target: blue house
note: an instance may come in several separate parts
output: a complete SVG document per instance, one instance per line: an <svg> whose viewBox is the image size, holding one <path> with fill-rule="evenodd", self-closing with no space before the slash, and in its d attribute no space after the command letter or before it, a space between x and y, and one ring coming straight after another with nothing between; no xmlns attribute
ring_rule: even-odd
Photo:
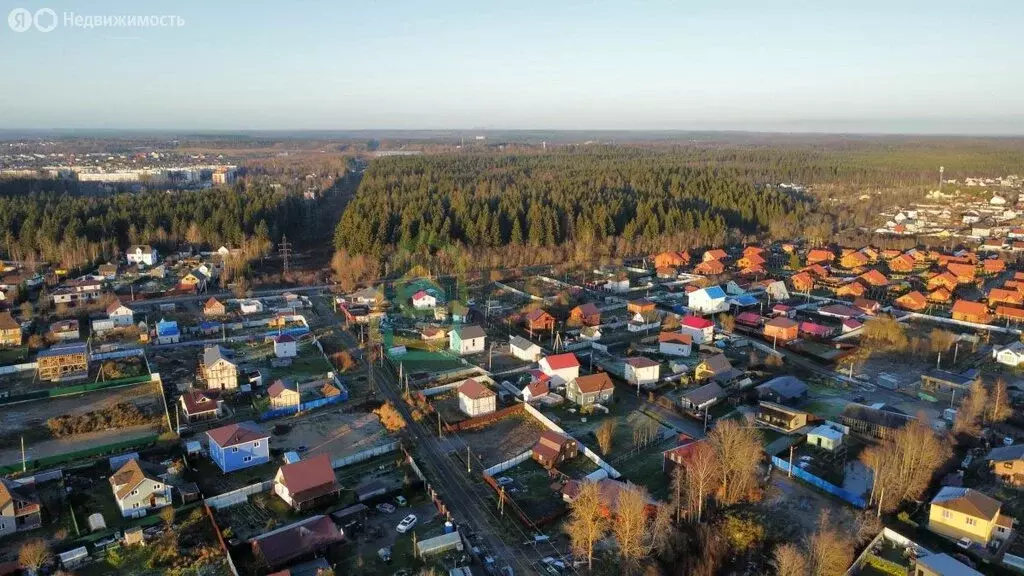
<svg viewBox="0 0 1024 576"><path fill-rule="evenodd" d="M156 323L157 343L161 344L178 343L180 340L180 331L177 322L172 320L170 321L162 319Z"/></svg>
<svg viewBox="0 0 1024 576"><path fill-rule="evenodd" d="M254 421L244 422L226 425L207 432L210 457L225 474L233 471L270 462L269 445L270 435L265 432Z"/></svg>

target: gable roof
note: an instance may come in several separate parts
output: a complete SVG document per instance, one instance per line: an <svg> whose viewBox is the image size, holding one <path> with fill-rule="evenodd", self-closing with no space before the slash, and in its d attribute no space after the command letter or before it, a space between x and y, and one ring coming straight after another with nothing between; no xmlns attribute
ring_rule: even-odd
<svg viewBox="0 0 1024 576"><path fill-rule="evenodd" d="M481 399L495 396L494 392L479 382L471 378L466 380L463 384L458 387L458 392L472 399Z"/></svg>
<svg viewBox="0 0 1024 576"><path fill-rule="evenodd" d="M0 477L0 511L12 501L26 502L32 504L39 504L39 500L37 496L31 493L34 489L30 485L26 486L9 479Z"/></svg>
<svg viewBox="0 0 1024 576"><path fill-rule="evenodd" d="M549 356L542 359L552 370L559 370L573 368L577 368L581 365L573 352L566 353Z"/></svg>
<svg viewBox="0 0 1024 576"><path fill-rule="evenodd" d="M181 399L186 414L193 415L217 410L217 402L209 395L195 389L189 389L182 394Z"/></svg>
<svg viewBox="0 0 1024 576"><path fill-rule="evenodd" d="M263 534L250 540L254 553L261 556L270 567L282 565L293 559L325 548L344 539L342 532L328 516L318 515Z"/></svg>
<svg viewBox="0 0 1024 576"><path fill-rule="evenodd" d="M676 332L661 332L659 335L659 342L678 343L688 345L692 344L692 335Z"/></svg>
<svg viewBox="0 0 1024 576"><path fill-rule="evenodd" d="M1001 506L999 501L973 489L960 487L944 486L931 501L931 505L938 505L943 508L959 512L975 518L984 518L990 520L994 519L999 513Z"/></svg>
<svg viewBox="0 0 1024 576"><path fill-rule="evenodd" d="M649 358L640 356L641 357L631 357L626 359L625 363L635 368L647 368L657 366L659 365L659 363Z"/></svg>
<svg viewBox="0 0 1024 576"><path fill-rule="evenodd" d="M116 299L112 302L106 308L106 312L108 315L113 313L117 311L123 307L128 308L129 312L132 310L126 306L120 301L121 300Z"/></svg>
<svg viewBox="0 0 1024 576"><path fill-rule="evenodd" d="M337 485L337 480L328 454L321 454L316 456L281 466L280 471L281 481L291 494L296 494L323 487Z"/></svg>
<svg viewBox="0 0 1024 576"><path fill-rule="evenodd" d="M715 382L711 382L692 390L680 396L695 405L700 405L720 397L725 393L720 385Z"/></svg>
<svg viewBox="0 0 1024 576"><path fill-rule="evenodd" d="M271 436L263 431L259 425L252 421L245 421L243 422L230 424L216 428L207 432L208 437L218 445L222 447L234 446L242 443L269 438Z"/></svg>
<svg viewBox="0 0 1024 576"><path fill-rule="evenodd" d="M574 308L573 311L579 311L580 314L584 316L600 315L600 311L595 304L591 303L585 303Z"/></svg>
<svg viewBox="0 0 1024 576"><path fill-rule="evenodd" d="M20 325L14 319L10 312L5 311L0 313L0 330L11 330L20 329Z"/></svg>
<svg viewBox="0 0 1024 576"><path fill-rule="evenodd" d="M952 313L956 313L974 316L982 316L986 315L988 310L986 305L982 303L959 299L954 304L951 310Z"/></svg>
<svg viewBox="0 0 1024 576"><path fill-rule="evenodd" d="M682 318L680 324L689 328L704 329L715 326L713 322L705 318L689 315Z"/></svg>
<svg viewBox="0 0 1024 576"><path fill-rule="evenodd" d="M203 354L203 362L205 366L209 367L221 360L223 360L233 365L236 365L229 357L229 353L224 349L218 345L205 347Z"/></svg>
<svg viewBox="0 0 1024 576"><path fill-rule="evenodd" d="M583 393L587 394L600 392L604 390L609 390L613 388L612 382L607 373L601 372L593 374L578 377L574 380L578 389Z"/></svg>
<svg viewBox="0 0 1024 576"><path fill-rule="evenodd" d="M712 299L722 299L726 298L726 294L721 287L716 285L699 290L694 292L690 294L690 298L702 292L707 298Z"/></svg>
<svg viewBox="0 0 1024 576"><path fill-rule="evenodd" d="M990 450L985 459L993 461L1003 461L1024 459L1024 444L1010 445L1012 446L997 447Z"/></svg>
<svg viewBox="0 0 1024 576"><path fill-rule="evenodd" d="M808 389L807 385L799 379L793 376L787 375L774 378L758 386L758 390L770 389L779 396L785 398L793 398L807 393Z"/></svg>
<svg viewBox="0 0 1024 576"><path fill-rule="evenodd" d="M510 340L510 346L522 350L527 350L533 347L540 347L529 340L520 336L513 336Z"/></svg>
<svg viewBox="0 0 1024 576"><path fill-rule="evenodd" d="M457 334L460 339L468 339L483 338L487 336L485 332L479 325L463 325L452 330L452 333Z"/></svg>
<svg viewBox="0 0 1024 576"><path fill-rule="evenodd" d="M115 491L116 498L121 501L127 496L140 484L147 478L138 462L135 458L131 458L116 472L107 480Z"/></svg>

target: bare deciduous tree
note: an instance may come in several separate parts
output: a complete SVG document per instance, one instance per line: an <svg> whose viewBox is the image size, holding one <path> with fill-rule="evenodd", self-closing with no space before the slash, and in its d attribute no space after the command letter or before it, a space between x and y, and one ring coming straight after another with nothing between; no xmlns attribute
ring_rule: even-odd
<svg viewBox="0 0 1024 576"><path fill-rule="evenodd" d="M989 404L984 417L990 422L996 423L1005 421L1012 415L1013 411L1010 401L1005 380L998 378L991 392Z"/></svg>
<svg viewBox="0 0 1024 576"><path fill-rule="evenodd" d="M976 437L980 434L985 409L988 402L988 392L980 381L975 381L972 385L958 408L953 430L955 434Z"/></svg>
<svg viewBox="0 0 1024 576"><path fill-rule="evenodd" d="M723 504L729 505L745 500L757 484L757 468L763 453L760 433L754 428L746 427L734 420L720 420L708 438L708 440L716 453L720 468L721 490L720 499Z"/></svg>
<svg viewBox="0 0 1024 576"><path fill-rule="evenodd" d="M607 455L610 451L612 446L612 442L616 426L616 421L612 419L606 419L599 425L595 431L595 437L602 454Z"/></svg>
<svg viewBox="0 0 1024 576"><path fill-rule="evenodd" d="M38 538L27 541L22 544L19 550L18 559L20 566L33 572L37 572L41 566L47 563L52 557L51 552L45 540Z"/></svg>
<svg viewBox="0 0 1024 576"><path fill-rule="evenodd" d="M688 514L701 523L705 503L720 480L722 471L718 453L708 441L700 441L693 448L684 464L686 492L689 496L688 501Z"/></svg>
<svg viewBox="0 0 1024 576"><path fill-rule="evenodd" d="M785 543L776 547L774 551L772 565L777 576L805 576L809 573L808 566L807 557L797 544L790 543Z"/></svg>
<svg viewBox="0 0 1024 576"><path fill-rule="evenodd" d="M579 490L570 507L569 517L565 530L569 536L573 553L587 558L588 564L588 569L592 569L593 552L595 544L603 538L607 532L608 524L603 512L600 492L597 483L586 481L580 484Z"/></svg>
<svg viewBox="0 0 1024 576"><path fill-rule="evenodd" d="M815 576L839 576L844 575L854 558L853 545L850 536L833 525L830 516L827 511L823 511L819 519L817 530L806 540L806 546L808 565L808 574Z"/></svg>
<svg viewBox="0 0 1024 576"><path fill-rule="evenodd" d="M892 438L887 440L877 447L865 450L860 459L873 470L874 476L870 502L877 505L878 514L895 509L898 505L908 499L918 498L924 493L935 471L949 458L951 451L947 443L932 431L926 415L921 414L896 432Z"/></svg>

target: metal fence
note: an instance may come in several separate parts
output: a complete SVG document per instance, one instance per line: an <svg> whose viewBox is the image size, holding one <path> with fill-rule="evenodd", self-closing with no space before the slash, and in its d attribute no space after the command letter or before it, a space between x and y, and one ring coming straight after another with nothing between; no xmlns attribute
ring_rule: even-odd
<svg viewBox="0 0 1024 576"><path fill-rule="evenodd" d="M247 502L249 496L269 491L273 486L273 480L267 480L204 499L206 505L218 510Z"/></svg>
<svg viewBox="0 0 1024 576"><path fill-rule="evenodd" d="M863 497L854 494L839 487L796 466L792 467L792 475L830 494L839 498L860 509L865 509L867 504ZM778 457L772 456L772 464L785 472L790 472L790 464Z"/></svg>
<svg viewBox="0 0 1024 576"><path fill-rule="evenodd" d="M25 470L33 470L97 456L112 454L144 447L156 442L159 436L155 434L150 436L105 445L43 458L26 460ZM18 463L4 466L0 466L0 474L8 474L22 471L22 464Z"/></svg>
<svg viewBox="0 0 1024 576"><path fill-rule="evenodd" d="M331 461L332 468L336 469L370 459L374 457L392 452L397 451L400 444L398 440L389 443L373 447L351 455Z"/></svg>
<svg viewBox="0 0 1024 576"><path fill-rule="evenodd" d="M336 403L347 401L349 396L347 388L341 387L340 394L336 396L318 399L302 403L296 406L292 406L268 410L259 415L259 420L264 421L285 416L293 415Z"/></svg>
<svg viewBox="0 0 1024 576"><path fill-rule="evenodd" d="M598 455L591 450L585 445L577 440L577 444L581 447L581 453L605 471L611 478L617 479L622 476L615 468L606 462ZM524 403L520 405L531 415L543 424L548 429L572 437L559 426L552 421L542 413L532 406Z"/></svg>
<svg viewBox="0 0 1024 576"><path fill-rule="evenodd" d="M491 476L501 473L525 461L530 459L533 453L531 449L505 461L497 464L485 470L484 473Z"/></svg>

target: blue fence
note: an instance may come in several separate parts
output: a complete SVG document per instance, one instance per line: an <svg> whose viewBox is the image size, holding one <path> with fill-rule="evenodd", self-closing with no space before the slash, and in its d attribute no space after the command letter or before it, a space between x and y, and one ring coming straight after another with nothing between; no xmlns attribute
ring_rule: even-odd
<svg viewBox="0 0 1024 576"><path fill-rule="evenodd" d="M259 420L263 421L304 412L325 406L346 401L349 399L349 394L348 389L342 386L340 395L326 398L321 398L303 403L296 407L288 407L273 409L264 412L259 416Z"/></svg>
<svg viewBox="0 0 1024 576"><path fill-rule="evenodd" d="M853 494L812 474L809 473L797 466L794 466L792 472L794 476L826 492L843 500L860 509L865 509L868 505L861 496ZM772 457L772 461L773 465L785 472L789 472L790 468L789 463L777 457Z"/></svg>

